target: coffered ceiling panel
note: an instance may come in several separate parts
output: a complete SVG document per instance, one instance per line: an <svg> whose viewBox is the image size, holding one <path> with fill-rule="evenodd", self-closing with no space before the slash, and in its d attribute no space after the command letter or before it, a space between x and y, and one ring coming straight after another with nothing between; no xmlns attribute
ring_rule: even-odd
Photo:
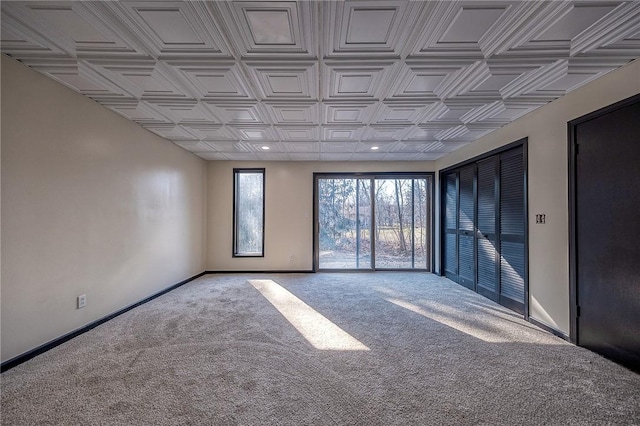
<svg viewBox="0 0 640 426"><path fill-rule="evenodd" d="M316 57L316 3L305 1L287 1L281 2L259 1L242 1L226 2L222 1L213 3L217 8L228 31L228 35L241 57L265 57L270 59L274 57Z"/></svg>
<svg viewBox="0 0 640 426"><path fill-rule="evenodd" d="M209 152L214 151L206 142L200 141L177 141L176 144L192 152L198 153Z"/></svg>
<svg viewBox="0 0 640 426"><path fill-rule="evenodd" d="M152 101L147 102L151 107L160 112L163 116L167 117L173 122L177 124L188 123L199 123L214 124L219 123L212 114L205 104L190 100L184 101Z"/></svg>
<svg viewBox="0 0 640 426"><path fill-rule="evenodd" d="M235 133L231 130L229 126L223 126L218 124L204 123L186 123L182 126L190 133L196 135L198 139L210 141L232 141L238 138Z"/></svg>
<svg viewBox="0 0 640 426"><path fill-rule="evenodd" d="M186 128L182 126L171 124L173 123L164 123L158 124L154 123L152 124L146 124L145 128L167 139L173 140L176 143L181 141L190 140L198 140L197 135L193 134Z"/></svg>
<svg viewBox="0 0 640 426"><path fill-rule="evenodd" d="M212 111L223 120L222 121L231 125L242 124L267 124L266 114L263 111L263 106L258 103L216 103L208 102L207 104Z"/></svg>
<svg viewBox="0 0 640 426"><path fill-rule="evenodd" d="M391 73L391 69L395 64L391 62L382 62L377 63L365 62L358 62L346 63L333 61L331 62L325 62L324 79L325 89L324 100L343 100L347 99L372 100L379 100L386 86L387 80Z"/></svg>
<svg viewBox="0 0 640 426"><path fill-rule="evenodd" d="M107 99L100 101L103 105L131 120L143 125L148 124L170 123L170 119L160 113L146 102L133 99Z"/></svg>
<svg viewBox="0 0 640 426"><path fill-rule="evenodd" d="M320 154L316 153L305 154L295 153L292 153L288 154L289 159L295 161L319 161L320 159Z"/></svg>
<svg viewBox="0 0 640 426"><path fill-rule="evenodd" d="M317 100L317 88L318 84L317 63L307 63L295 62L293 63L281 63L277 65L250 63L248 64L250 72L255 81L259 83L259 89L262 99L271 100Z"/></svg>
<svg viewBox="0 0 640 426"><path fill-rule="evenodd" d="M177 0L69 1L2 1L1 51L206 160L355 161L424 161L436 159L468 144L567 93L640 56L640 2L620 0L550 1L484 0L447 1L373 0L319 1L181 1Z"/></svg>
<svg viewBox="0 0 640 426"><path fill-rule="evenodd" d="M122 1L110 3L109 8L124 25L135 31L136 35L154 57L160 58L183 57L230 57L229 52L226 46L218 25L215 21L207 3L194 1Z"/></svg>
<svg viewBox="0 0 640 426"><path fill-rule="evenodd" d="M170 70L175 70L175 78L179 79L188 90L189 94L197 99L226 101L255 99L255 95L253 95L247 80L244 76L239 65L231 61L222 60L213 62L208 60L186 61L174 61L166 62Z"/></svg>
<svg viewBox="0 0 640 426"><path fill-rule="evenodd" d="M23 60L24 63L41 72L68 87L88 97L111 99L111 98L136 97L133 93L118 85L83 61L79 61L71 58L30 57Z"/></svg>
<svg viewBox="0 0 640 426"><path fill-rule="evenodd" d="M324 58L341 57L370 57L373 53L377 56L384 56L399 57L412 27L419 18L425 2L401 1L351 1L349 2L326 2L323 19L325 38L325 49L323 53Z"/></svg>
<svg viewBox="0 0 640 426"><path fill-rule="evenodd" d="M363 103L336 104L324 103L324 115L323 122L326 124L368 124L371 120L372 115L378 106L378 103L368 102Z"/></svg>
<svg viewBox="0 0 640 426"><path fill-rule="evenodd" d="M317 142L283 142L283 145L288 153L305 154L311 153L315 153L319 152L320 148L320 144Z"/></svg>
<svg viewBox="0 0 640 426"><path fill-rule="evenodd" d="M235 125L231 127L236 130L240 135L241 139L247 141L276 141L275 131L269 126L249 126Z"/></svg>
<svg viewBox="0 0 640 426"><path fill-rule="evenodd" d="M71 56L79 57L106 56L145 56L146 52L141 44L122 36L118 28L109 25L109 21L101 13L101 9L98 4L87 2L72 2L41 1L37 2L22 2L18 3L8 2L2 6L2 27L7 26L7 33L15 36L8 40L19 41L31 45L31 49L23 53L52 53L63 52ZM21 46L6 46L10 52L14 49L21 50Z"/></svg>
<svg viewBox="0 0 640 426"><path fill-rule="evenodd" d="M266 103L265 106L267 110L270 114L274 124L278 125L282 124L301 125L299 124L315 125L319 124L318 119L318 108L317 104L288 104L272 104Z"/></svg>
<svg viewBox="0 0 640 426"><path fill-rule="evenodd" d="M286 126L281 126L276 128L277 133L279 136L280 140L287 141L319 141L319 128L317 127Z"/></svg>

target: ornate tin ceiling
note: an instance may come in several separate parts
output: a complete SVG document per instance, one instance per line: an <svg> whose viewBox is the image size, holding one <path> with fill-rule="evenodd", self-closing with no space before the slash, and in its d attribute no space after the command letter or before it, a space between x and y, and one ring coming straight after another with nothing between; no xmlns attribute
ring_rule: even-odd
<svg viewBox="0 0 640 426"><path fill-rule="evenodd" d="M2 2L1 51L207 160L434 160L494 130L588 82L640 56L640 1L386 1L216 1L162 1Z"/></svg>

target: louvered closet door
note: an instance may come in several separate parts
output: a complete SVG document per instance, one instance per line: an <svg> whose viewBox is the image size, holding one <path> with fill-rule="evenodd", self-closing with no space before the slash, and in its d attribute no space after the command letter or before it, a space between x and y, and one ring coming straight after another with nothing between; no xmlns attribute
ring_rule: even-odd
<svg viewBox="0 0 640 426"><path fill-rule="evenodd" d="M498 188L498 160L496 156L477 162L477 241L477 292L495 301L499 300L498 294L499 270L497 260L497 246L496 223Z"/></svg>
<svg viewBox="0 0 640 426"><path fill-rule="evenodd" d="M500 303L523 314L524 312L525 282L525 192L523 153L522 147L500 154L500 237L499 241L500 253Z"/></svg>
<svg viewBox="0 0 640 426"><path fill-rule="evenodd" d="M444 249L444 264L445 276L450 279L456 281L458 280L457 249L457 217L458 201L457 178L457 173L453 172L444 176L445 184L445 216Z"/></svg>
<svg viewBox="0 0 640 426"><path fill-rule="evenodd" d="M474 189L475 171L475 165L471 165L460 169L459 178L459 199L458 222L458 257L459 269L458 273L459 277L458 282L468 288L475 289L475 258L474 254L475 238L475 193Z"/></svg>

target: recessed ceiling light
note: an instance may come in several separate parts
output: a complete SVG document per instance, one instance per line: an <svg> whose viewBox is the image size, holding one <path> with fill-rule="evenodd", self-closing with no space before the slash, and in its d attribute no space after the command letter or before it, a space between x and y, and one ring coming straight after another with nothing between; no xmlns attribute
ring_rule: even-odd
<svg viewBox="0 0 640 426"><path fill-rule="evenodd" d="M373 146L369 149L373 150L377 150L380 148L377 146Z"/></svg>
<svg viewBox="0 0 640 426"><path fill-rule="evenodd" d="M261 148L264 150L268 150L271 148L268 146L262 146Z"/></svg>

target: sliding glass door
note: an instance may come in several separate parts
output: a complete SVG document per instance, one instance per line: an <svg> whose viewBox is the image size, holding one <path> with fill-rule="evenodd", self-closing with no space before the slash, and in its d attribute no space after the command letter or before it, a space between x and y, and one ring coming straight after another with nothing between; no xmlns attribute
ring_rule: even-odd
<svg viewBox="0 0 640 426"><path fill-rule="evenodd" d="M315 251L316 269L323 270L418 269L429 270L431 253L431 175L360 175L342 175L315 175L316 201L315 207L316 227Z"/></svg>
<svg viewBox="0 0 640 426"><path fill-rule="evenodd" d="M371 256L371 184L370 179L348 178L328 178L318 180L317 184L319 233L318 237L319 249L319 268L324 269L371 269L372 265Z"/></svg>
<svg viewBox="0 0 640 426"><path fill-rule="evenodd" d="M376 206L375 235L375 264L377 269L427 269L427 243L428 227L427 200L427 178L375 178L375 202Z"/></svg>

